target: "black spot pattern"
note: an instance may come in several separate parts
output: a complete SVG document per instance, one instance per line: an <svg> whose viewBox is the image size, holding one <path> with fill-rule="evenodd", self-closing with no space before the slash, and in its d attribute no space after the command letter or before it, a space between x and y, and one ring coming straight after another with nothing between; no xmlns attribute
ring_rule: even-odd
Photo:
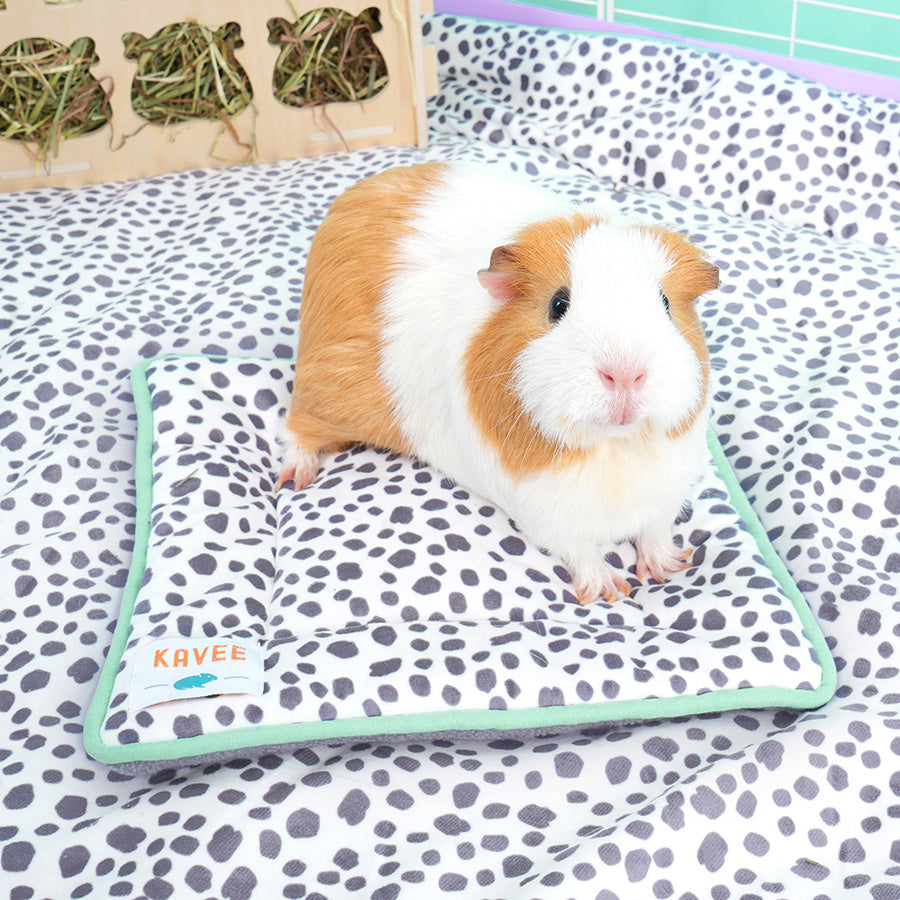
<svg viewBox="0 0 900 900"><path fill-rule="evenodd" d="M382 733L469 730L476 711L526 711L525 718L496 717L480 727L488 730L563 725L552 710L539 719L534 708L569 708L581 703L653 699L656 704L582 712L581 724L772 704L772 688L798 692L793 705L816 707L823 679L818 657L792 604L766 565L712 465L677 522L677 541L693 550L692 567L663 585L634 583L629 601L582 608L571 593L563 566L522 541L505 515L420 463L361 447L326 459L318 479L308 489L274 491L280 467L276 434L289 399L290 365L244 358L163 357L133 380L137 404L154 412L141 426L152 432L151 526L124 655L114 654L108 664L117 675L100 737L106 746L146 742L151 761L154 741L228 733L229 748L260 746L253 732L238 743L235 724L282 726L313 722L460 712L440 725L385 721ZM172 702L143 709L128 700L136 655L155 639L255 637L263 642L265 681L262 696L221 696L199 701ZM326 739L334 734L298 729L278 735L279 744ZM627 565L634 548L610 546ZM728 690L716 703L693 697Z"/></svg>
<svg viewBox="0 0 900 900"><path fill-rule="evenodd" d="M444 57L441 92L435 102L432 126L441 133L468 136L500 146L532 146L605 179L699 201L704 206L753 219L774 218L791 225L811 227L831 237L863 239L879 245L895 244L900 217L896 191L899 171L896 102L834 92L802 78L719 53L701 52L677 44L554 33L512 26L501 28L445 19L425 29ZM452 56L447 44L466 49Z"/></svg>
<svg viewBox="0 0 900 900"><path fill-rule="evenodd" d="M0 551L6 588L0 607L0 884L12 898L125 897L374 897L635 898L895 898L900 896L900 720L898 710L898 366L897 150L900 115L897 104L833 93L758 65L661 44L533 31L437 18L427 24L441 59L442 91L430 108L435 134L429 151L386 149L221 172L199 171L124 184L0 196ZM723 290L701 304L716 366L713 426L763 523L824 631L838 666L838 695L818 712L738 711L571 734L357 742L288 751L252 751L200 766L129 777L95 762L83 752L84 719L113 630L134 547L135 411L128 374L137 362L167 352L292 359L296 310L309 238L331 199L356 178L381 167L434 158L481 158L642 217L675 223L694 234L722 268ZM647 140L645 156L625 147L656 113L675 126ZM568 109L591 90L598 109L591 132ZM419 509L406 501L388 528L409 536ZM427 605L435 594L399 594L396 607ZM738 150L726 155L723 135L736 126ZM626 109L615 123L604 90ZM656 90L665 73L682 88ZM403 546L418 559L424 542ZM615 688L592 682L595 696Z"/></svg>

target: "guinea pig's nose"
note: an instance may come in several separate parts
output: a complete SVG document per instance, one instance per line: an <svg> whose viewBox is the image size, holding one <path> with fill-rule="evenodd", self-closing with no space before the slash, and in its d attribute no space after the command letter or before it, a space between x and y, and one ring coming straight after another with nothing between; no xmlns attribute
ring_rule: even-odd
<svg viewBox="0 0 900 900"><path fill-rule="evenodd" d="M624 391L631 392L639 390L646 381L646 372L642 370L620 369L615 369L611 368L598 370L601 382L608 389L612 391Z"/></svg>
<svg viewBox="0 0 900 900"><path fill-rule="evenodd" d="M607 366L598 368L599 381L608 392L608 413L611 423L617 425L629 425L636 421L640 414L641 394L646 381L646 370L628 365L618 366Z"/></svg>

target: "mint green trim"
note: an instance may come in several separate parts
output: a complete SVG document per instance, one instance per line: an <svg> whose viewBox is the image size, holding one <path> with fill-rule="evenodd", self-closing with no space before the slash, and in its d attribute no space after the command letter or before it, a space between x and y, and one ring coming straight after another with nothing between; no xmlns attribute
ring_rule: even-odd
<svg viewBox="0 0 900 900"><path fill-rule="evenodd" d="M575 727L649 721L741 709L781 708L805 710L822 704L807 701L813 692L772 687L766 688L731 689L690 696L607 702L600 704L536 708L527 710L462 710L381 717L367 717L279 726L260 726L228 730L215 734L143 744L103 745L98 754L89 749L90 755L101 762L120 764L147 762L183 761L187 765L207 757L235 751L333 742L350 739L405 737L463 732L477 739L478 732L488 732L495 738L499 732L540 731L550 732Z"/></svg>
<svg viewBox="0 0 900 900"><path fill-rule="evenodd" d="M809 709L824 703L834 695L837 685L837 672L835 663L818 623L808 604L793 580L786 566L773 547L757 514L747 498L727 460L717 437L710 427L707 432L707 443L716 465L718 474L728 489L730 501L753 537L768 568L792 604L815 651L822 670L822 680L819 687L809 695L818 697L818 703L809 703Z"/></svg>
<svg viewBox="0 0 900 900"><path fill-rule="evenodd" d="M117 755L109 753L112 748L102 742L101 733L119 666L126 648L134 606L145 571L150 534L150 520L152 505L152 472L153 414L146 372L149 366L159 361L159 357L139 363L131 372L132 393L137 419L135 454L136 517L133 555L115 631L85 722L84 731L85 749L90 756L104 762L118 761Z"/></svg>
<svg viewBox="0 0 900 900"><path fill-rule="evenodd" d="M119 666L126 648L131 618L146 564L152 502L153 415L146 369L166 359L183 359L188 357L166 356L140 363L132 373L132 386L138 421L135 474L137 497L135 549L116 630L85 723L84 741L87 752L101 762L116 764L175 761L192 762L229 752L334 741L351 738L406 736L439 733L462 732L473 736L480 732L508 732L642 721L732 710L774 707L797 709L815 708L826 702L836 690L836 667L815 618L768 539L761 524L734 475L711 428L707 433L707 442L720 477L727 487L732 503L759 547L762 557L793 606L816 653L822 672L821 684L812 691L780 687L731 688L694 695L535 708L524 710L460 710L229 729L220 733L180 739L121 745L104 744L101 733ZM256 360L268 364L274 360Z"/></svg>

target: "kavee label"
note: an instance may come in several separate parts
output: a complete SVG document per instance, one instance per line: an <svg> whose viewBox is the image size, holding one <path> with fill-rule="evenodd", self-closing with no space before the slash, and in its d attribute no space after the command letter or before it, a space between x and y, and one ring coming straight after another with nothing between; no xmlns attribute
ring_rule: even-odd
<svg viewBox="0 0 900 900"><path fill-rule="evenodd" d="M259 642L251 640L220 638L196 639L170 638L149 643L138 651L132 681L131 708L139 709L168 701L222 694L261 694L263 686L263 662Z"/></svg>

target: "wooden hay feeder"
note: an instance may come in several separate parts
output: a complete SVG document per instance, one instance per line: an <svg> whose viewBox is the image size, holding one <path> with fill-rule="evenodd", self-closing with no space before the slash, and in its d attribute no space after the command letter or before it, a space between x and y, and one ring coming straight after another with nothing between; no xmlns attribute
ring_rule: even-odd
<svg viewBox="0 0 900 900"><path fill-rule="evenodd" d="M432 0L337 0L333 5L301 0L83 0L77 3L49 4L36 0L8 0L0 11L0 191L128 179L193 168L229 166L245 162L267 162L385 144L426 145L426 96L434 91L436 68L433 54L422 47L421 18Z"/></svg>

